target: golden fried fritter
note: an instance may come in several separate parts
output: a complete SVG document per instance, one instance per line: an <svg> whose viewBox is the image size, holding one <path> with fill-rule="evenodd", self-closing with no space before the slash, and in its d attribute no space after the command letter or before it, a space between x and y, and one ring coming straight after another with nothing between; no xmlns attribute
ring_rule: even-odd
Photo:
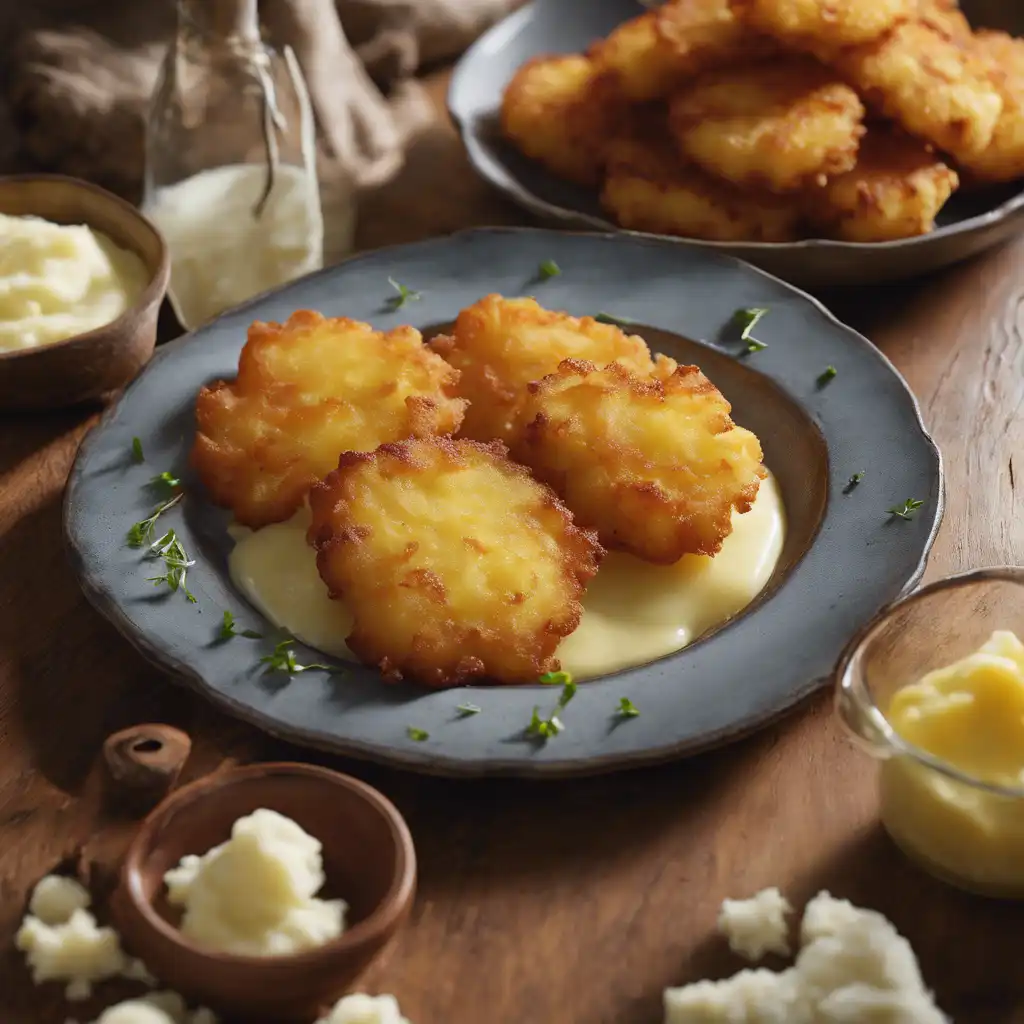
<svg viewBox="0 0 1024 1024"><path fill-rule="evenodd" d="M656 8L619 26L608 37L591 48L590 54L599 66L615 73L626 96L635 102L665 98L682 83L707 70L746 62L776 52L775 44L747 27L733 14L731 0L670 0Z"/></svg>
<svg viewBox="0 0 1024 1024"><path fill-rule="evenodd" d="M459 374L423 344L420 333L408 326L384 333L348 318L328 319L313 311L297 311L284 324L255 322L249 329L235 382L220 381L201 389L196 404L197 433L192 453L193 463L215 502L232 510L238 523L254 528L287 519L300 507L310 486L336 466L339 453L350 450L370 450L387 441L454 431L461 423L466 402L454 394Z"/></svg>
<svg viewBox="0 0 1024 1024"><path fill-rule="evenodd" d="M815 53L826 52L872 41L915 12L916 0L736 0L734 6L739 17L758 30L793 48L809 50Z"/></svg>
<svg viewBox="0 0 1024 1024"><path fill-rule="evenodd" d="M655 367L646 344L639 336L625 334L619 327L586 317L579 318L544 309L533 298L507 298L491 294L460 312L450 335L435 337L430 343L432 348L460 372L459 393L471 402L460 433L483 442L496 438L510 442L515 432L519 411L526 396L528 384L554 371L562 360L571 357L588 359L602 365L616 360L644 375Z"/></svg>
<svg viewBox="0 0 1024 1024"><path fill-rule="evenodd" d="M808 199L808 217L830 236L853 242L881 242L921 235L933 229L935 217L958 185L958 175L927 145L898 131L871 127L862 142L855 169L830 180L825 187L813 190Z"/></svg>
<svg viewBox="0 0 1024 1024"><path fill-rule="evenodd" d="M865 101L909 131L963 162L983 151L991 140L1004 103L988 75L988 65L982 57L922 20L907 21L877 42L845 51L835 59L835 66L862 94Z"/></svg>
<svg viewBox="0 0 1024 1024"><path fill-rule="evenodd" d="M618 137L609 144L606 175L601 195L601 205L621 228L716 241L750 241L783 242L796 239L800 211L797 206L770 194L742 191L692 165L686 165L665 140L652 134L645 138L639 135Z"/></svg>
<svg viewBox="0 0 1024 1024"><path fill-rule="evenodd" d="M971 25L961 11L957 0L917 0L917 18L949 39L962 42L970 40L972 33Z"/></svg>
<svg viewBox="0 0 1024 1024"><path fill-rule="evenodd" d="M623 113L624 102L613 77L602 74L595 64L583 55L537 57L519 68L504 92L501 109L502 133L525 155L541 163L558 176L578 184L595 185L601 179L603 144Z"/></svg>
<svg viewBox="0 0 1024 1024"><path fill-rule="evenodd" d="M688 553L715 555L732 529L732 511L749 511L765 473L759 441L752 433L733 424L730 404L696 366L679 367L668 377L643 379L614 364L601 370L582 360L565 360L556 372L532 385L523 413L525 428L514 450L515 456L556 489L581 524L596 528L603 546L623 550L653 563L672 564Z"/></svg>
<svg viewBox="0 0 1024 1024"><path fill-rule="evenodd" d="M412 678L432 686L451 686L480 675L504 683L526 683L559 666L553 655L559 641L577 628L582 611L580 599L603 554L594 534L574 526L572 516L549 489L535 481L524 468L508 460L505 445L431 436L383 445L372 453L344 453L336 470L310 491L312 522L308 537L317 550L317 569L333 595L344 600L355 621L347 646L365 662L379 666L387 678Z"/></svg>
<svg viewBox="0 0 1024 1024"><path fill-rule="evenodd" d="M854 166L865 109L854 91L812 58L792 57L785 60L706 74L670 101L669 128L681 153L708 171L741 187L761 188L780 193L798 190L807 182L848 170Z"/></svg>
<svg viewBox="0 0 1024 1024"><path fill-rule="evenodd" d="M1000 182L1024 177L1024 39L1014 38L1002 32L982 30L977 33L972 42L975 51L989 62L989 78L1001 95L1003 106L989 145L978 154L962 158L963 165L975 181Z"/></svg>

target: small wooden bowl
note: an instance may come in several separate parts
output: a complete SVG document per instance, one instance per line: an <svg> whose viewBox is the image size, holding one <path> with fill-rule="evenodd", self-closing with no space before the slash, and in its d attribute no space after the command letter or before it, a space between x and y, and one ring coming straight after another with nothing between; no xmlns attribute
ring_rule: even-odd
<svg viewBox="0 0 1024 1024"><path fill-rule="evenodd" d="M228 770L201 779L171 794L142 823L127 852L112 905L114 920L127 945L165 985L220 1013L254 1021L303 1021L308 1024L342 995L399 931L410 911L415 891L416 861L411 835L399 812L382 794L356 779L315 766L273 762ZM163 901L163 875L186 854L202 854L228 838L234 821L262 807L287 815L322 843L327 898L342 898L348 903L347 930L338 938L319 947L290 956L256 957L210 953L189 942L174 925Z"/></svg>
<svg viewBox="0 0 1024 1024"><path fill-rule="evenodd" d="M132 205L96 185L74 178L56 175L19 175L0 178L0 213L18 216L35 215L60 224L84 224L107 235L114 243L139 255L151 277L137 302L115 321L65 340L31 349L0 353L0 409L37 409L67 406L103 396L126 385L148 361L155 347L159 309L168 285L171 264L160 232Z"/></svg>

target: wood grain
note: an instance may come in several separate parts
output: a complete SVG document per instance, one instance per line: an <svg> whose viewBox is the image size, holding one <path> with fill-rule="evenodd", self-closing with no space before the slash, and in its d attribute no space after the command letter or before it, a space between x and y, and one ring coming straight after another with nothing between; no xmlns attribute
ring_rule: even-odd
<svg viewBox="0 0 1024 1024"><path fill-rule="evenodd" d="M0 940L7 950L32 882L69 856L91 863L101 889L132 825L103 812L96 775L103 739L112 731L144 721L181 727L194 739L185 779L227 764L269 758L313 760L345 770L382 788L407 816L419 849L421 883L412 922L388 957L365 979L368 990L394 992L415 1024L657 1024L663 986L739 969L713 931L720 900L777 884L798 904L822 888L885 911L918 948L926 978L958 1024L1024 1022L1024 975L1018 965L1024 906L979 900L940 886L905 862L879 830L872 766L842 739L824 693L782 724L741 744L688 762L610 777L563 782L449 781L419 777L334 758L312 757L228 719L151 670L83 601L60 548L60 495L75 449L92 420L88 412L0 419ZM870 335L906 375L944 452L948 476L946 516L928 576L994 562L1024 563L1024 241L914 286L823 296L839 314ZM473 224L524 222L473 176L449 127L440 123L417 144L403 178L364 206L360 235L362 246L403 241ZM0 962L0 1000L5 1024L59 1024L70 1014L51 986L33 990L19 957L9 951ZM79 1021L93 1018L100 1003L72 1009ZM124 990L106 986L104 1002Z"/></svg>

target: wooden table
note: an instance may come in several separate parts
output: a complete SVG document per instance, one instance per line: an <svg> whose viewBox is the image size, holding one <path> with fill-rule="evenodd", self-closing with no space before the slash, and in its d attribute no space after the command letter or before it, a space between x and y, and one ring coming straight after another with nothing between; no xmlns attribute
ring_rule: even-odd
<svg viewBox="0 0 1024 1024"><path fill-rule="evenodd" d="M684 763L601 778L566 782L444 781L317 755L284 745L226 717L153 670L85 603L61 548L61 494L76 448L95 418L82 412L4 417L0 429L0 939L7 950L32 882L83 846L83 859L112 864L131 824L100 816L92 766L105 736L124 725L157 720L185 728L195 741L186 775L193 777L234 762L267 759L315 759L366 779L389 795L408 818L420 853L420 888L412 920L394 950L364 979L367 990L394 992L415 1024L657 1024L664 986L739 969L712 930L720 900L777 884L798 905L822 888L887 913L920 953L925 977L958 1024L1024 1021L1024 907L981 901L940 886L906 863L880 832L870 764L843 740L824 692L777 727L740 744ZM836 311L870 336L905 374L946 457L947 511L928 577L985 564L1024 562L1024 239L1019 243L921 283L824 297ZM360 244L367 247L434 235L472 224L521 223L526 219L475 179L449 126L440 122L416 144L402 178L365 205ZM58 1024L68 1015L52 986L33 990L19 956L9 951L0 963L0 1018L7 1024ZM73 1008L80 1021L96 1016L88 1006ZM435 97L442 96L443 74L430 83Z"/></svg>

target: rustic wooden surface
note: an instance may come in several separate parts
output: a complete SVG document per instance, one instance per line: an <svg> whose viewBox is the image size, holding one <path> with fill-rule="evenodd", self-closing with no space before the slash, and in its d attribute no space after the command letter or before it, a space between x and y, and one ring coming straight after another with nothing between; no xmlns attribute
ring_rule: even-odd
<svg viewBox="0 0 1024 1024"><path fill-rule="evenodd" d="M946 889L905 863L878 828L871 765L843 741L825 693L776 728L722 751L684 763L580 782L441 781L303 752L269 739L215 711L154 671L85 603L61 550L61 496L67 472L93 416L77 412L0 418L0 943L0 1014L6 1024L59 1024L70 1014L52 985L34 990L10 942L32 882L81 847L101 886L131 824L101 816L93 768L107 734L137 722L160 721L184 728L195 740L186 778L238 761L277 758L317 760L378 784L408 817L420 854L420 889L412 921L389 956L364 980L368 990L395 992L414 1024L652 1024L659 1021L664 986L739 969L712 930L719 901L777 884L798 904L822 888L888 913L919 951L925 976L958 1024L1024 1022L1024 975L1019 966L1024 907L983 901ZM985 564L1024 562L1024 240L975 262L916 285L825 296L835 309L874 339L906 376L946 457L948 507L928 577ZM448 125L442 120L416 145L402 178L363 207L360 244L365 247L409 240L475 224L524 223L524 218L475 179ZM71 1009L80 1021L94 1018L99 1002ZM431 82L434 96L442 96L443 74ZM100 990L105 1003L120 991L109 985Z"/></svg>

